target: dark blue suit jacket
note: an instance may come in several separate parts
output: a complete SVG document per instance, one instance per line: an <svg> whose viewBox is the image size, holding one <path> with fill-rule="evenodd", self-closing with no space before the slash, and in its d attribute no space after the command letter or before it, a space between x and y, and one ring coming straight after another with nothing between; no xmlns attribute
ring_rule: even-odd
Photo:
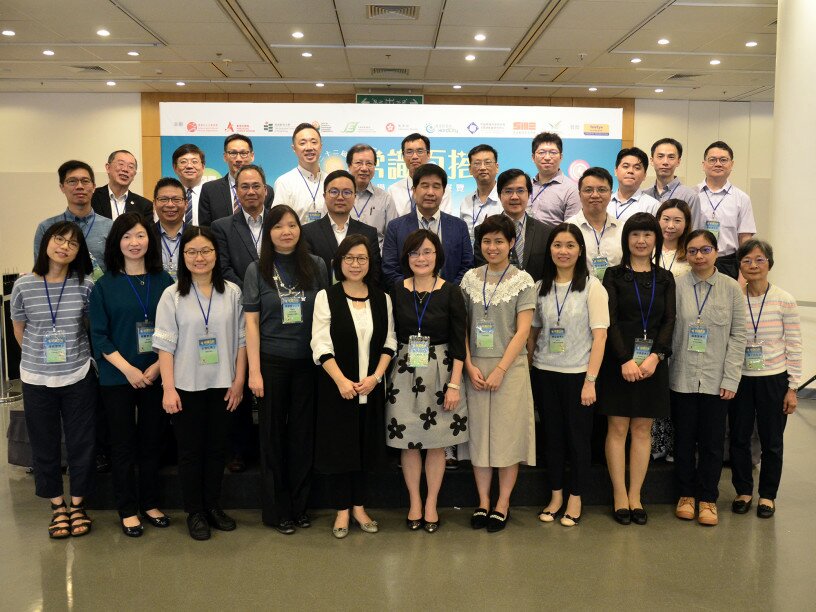
<svg viewBox="0 0 816 612"><path fill-rule="evenodd" d="M458 284L464 275L473 266L473 249L466 224L463 220L443 212L440 217L442 241L444 250L445 262L440 275L447 281ZM398 281L404 280L404 276L400 263L403 245L408 235L420 228L416 212L410 212L391 221L387 227L383 245L382 262L384 285L390 288Z"/></svg>

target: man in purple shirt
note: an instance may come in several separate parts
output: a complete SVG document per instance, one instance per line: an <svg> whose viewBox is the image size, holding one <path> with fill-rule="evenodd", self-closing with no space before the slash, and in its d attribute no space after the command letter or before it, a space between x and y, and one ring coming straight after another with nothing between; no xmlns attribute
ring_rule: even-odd
<svg viewBox="0 0 816 612"><path fill-rule="evenodd" d="M529 203L529 214L539 221L552 226L558 225L581 211L581 203L575 183L562 173L560 166L562 160L563 146L562 139L556 134L542 131L532 140L532 158L538 171L533 180L533 188Z"/></svg>

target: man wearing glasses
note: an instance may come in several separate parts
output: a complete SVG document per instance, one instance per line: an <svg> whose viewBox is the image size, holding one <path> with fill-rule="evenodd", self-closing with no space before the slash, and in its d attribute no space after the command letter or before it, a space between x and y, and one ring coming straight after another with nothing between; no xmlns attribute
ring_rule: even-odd
<svg viewBox="0 0 816 612"><path fill-rule="evenodd" d="M499 169L498 162L498 153L492 146L485 144L479 144L471 149L468 154L470 175L476 180L477 186L476 191L465 197L460 204L459 216L467 225L471 240L474 239L476 227L482 223L488 216L500 213L502 209L496 187L496 178Z"/></svg>
<svg viewBox="0 0 816 612"><path fill-rule="evenodd" d="M724 141L716 141L705 149L702 166L706 179L697 186L699 197L699 206L691 211L694 215L693 222L694 229L706 229L712 232L718 241L718 255L716 266L719 271L736 279L740 273L736 255L739 246L751 238L757 231L750 198L746 193L732 185L728 179L733 169L734 157L732 148Z"/></svg>
<svg viewBox="0 0 816 612"><path fill-rule="evenodd" d="M126 212L136 212L145 217L152 217L153 202L129 190L130 186L135 178L138 168L135 156L127 150L117 150L110 153L105 167L109 180L107 185L97 188L93 194L91 204L94 211L101 216L114 220L120 215Z"/></svg>
<svg viewBox="0 0 816 612"><path fill-rule="evenodd" d="M240 205L235 186L235 177L240 167L254 163L254 153L252 143L249 137L239 134L232 134L225 139L223 157L228 167L228 172L223 178L207 182L202 186L198 209L198 224L202 226L209 226L217 219L231 216L240 209ZM273 198L273 189L267 185L266 196L264 203L264 208L270 208Z"/></svg>
<svg viewBox="0 0 816 612"><path fill-rule="evenodd" d="M395 203L398 217L410 212L415 213L417 206L413 190L413 177L416 170L421 166L429 163L431 155L430 139L426 136L418 133L412 133L405 137L401 144L402 155L408 173L408 177L397 181L389 187L388 191ZM449 214L451 210L451 185L446 186L439 209Z"/></svg>
<svg viewBox="0 0 816 612"><path fill-rule="evenodd" d="M205 154L199 147L193 144L183 144L174 151L172 157L173 169L183 187L186 204L183 221L184 226L199 225L199 204L203 183L203 178L205 167Z"/></svg>
<svg viewBox="0 0 816 612"><path fill-rule="evenodd" d="M542 131L532 140L532 158L538 170L537 174L533 179L533 188L530 200L530 214L539 221L552 226L558 225L581 211L581 204L575 184L561 172L560 165L562 160L563 146L562 139L556 134Z"/></svg>
<svg viewBox="0 0 816 612"><path fill-rule="evenodd" d="M187 201L182 183L171 177L164 177L158 181L154 189L154 210L158 220L155 225L161 246L163 268L176 280L179 266L181 264L182 254L179 249L184 228L187 209Z"/></svg>
<svg viewBox="0 0 816 612"><path fill-rule="evenodd" d="M376 152L373 147L367 144L360 143L355 145L348 150L346 158L348 169L355 181L356 195L356 201L352 208L351 217L377 229L378 239L378 250L381 251L387 224L397 217L396 207L392 198L386 191L372 184L378 160Z"/></svg>

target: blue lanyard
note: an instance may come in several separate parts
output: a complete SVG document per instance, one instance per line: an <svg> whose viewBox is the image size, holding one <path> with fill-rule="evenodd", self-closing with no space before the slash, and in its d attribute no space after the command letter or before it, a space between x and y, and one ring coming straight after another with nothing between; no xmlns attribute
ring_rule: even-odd
<svg viewBox="0 0 816 612"><path fill-rule="evenodd" d="M701 314L709 296L714 285L709 284L707 293L702 304L700 306L697 289L697 284L694 288L695 300L697 305L698 313L697 322L699 323L701 318Z"/></svg>
<svg viewBox="0 0 816 612"><path fill-rule="evenodd" d="M372 196L373 195L369 192L367 193L368 197L365 203L360 211L358 211L356 205L353 208L358 220L360 220L368 205Z"/></svg>
<svg viewBox="0 0 816 612"><path fill-rule="evenodd" d="M647 335L648 323L654 302L656 282L656 268L652 267L653 275L651 298L648 310L644 318L641 298L637 281L634 271L633 269L633 281L638 302L643 326L644 335L643 340L647 339Z"/></svg>
<svg viewBox="0 0 816 612"><path fill-rule="evenodd" d="M313 194L306 178L298 167L298 173L301 177L312 200L312 204L316 209L316 197L320 187L321 174L318 172L317 179L317 184Z"/></svg>
<svg viewBox="0 0 816 612"><path fill-rule="evenodd" d="M714 206L709 194L710 190L707 186L704 191L714 214L715 219L717 210L724 200L730 193L730 187L725 192L718 202L716 206Z"/></svg>
<svg viewBox="0 0 816 612"><path fill-rule="evenodd" d="M204 319L205 325L205 333L209 334L208 326L208 322L212 303L213 294L215 291L214 285L211 289L211 294L209 300L208 308L206 314L205 314L194 282L192 285L202 314Z"/></svg>
<svg viewBox="0 0 816 612"><path fill-rule="evenodd" d="M625 213L628 208L633 204L636 202L630 200L632 200L632 198L630 198L625 206L619 213L618 211L618 207L619 201L616 200L615 213L616 219L618 219L619 220L621 215Z"/></svg>
<svg viewBox="0 0 816 612"><path fill-rule="evenodd" d="M417 315L418 329L418 335L421 335L421 327L422 321L431 299L436 282L436 278L437 277L433 276L434 284L428 294L428 299L424 306L421 315L419 311L417 304L418 299L418 295L415 288L415 280L412 276L412 286L414 297L414 301L415 311Z"/></svg>
<svg viewBox="0 0 816 612"><path fill-rule="evenodd" d="M552 181L542 186L540 190L534 195L532 201L529 203L531 204L535 203L537 200L542 194L551 183L552 185Z"/></svg>
<svg viewBox="0 0 816 612"><path fill-rule="evenodd" d="M180 236L176 236L175 245L171 252L168 242L165 237L167 235L159 225L159 230L160 236L167 252L171 262L179 247L180 243ZM183 223L181 230L183 234L185 227Z"/></svg>
<svg viewBox="0 0 816 612"><path fill-rule="evenodd" d="M415 212L416 208L416 205L413 199L412 192L412 190L408 179L406 179L406 186L409 197L411 212Z"/></svg>
<svg viewBox="0 0 816 612"><path fill-rule="evenodd" d="M47 284L45 277L43 275L43 280L48 303L52 321L52 327L55 332L56 330L56 324L57 316L62 297L64 292L68 277L67 274L62 285L57 304L56 311L52 308L52 302L51 302Z"/></svg>
<svg viewBox="0 0 816 612"><path fill-rule="evenodd" d="M510 267L511 264L508 263L508 265L503 272L492 293L489 301L487 300L486 293L486 286L487 274L489 266L486 265L485 268L483 286L483 298L484 314L486 318L491 303L494 296L499 286Z"/></svg>
<svg viewBox="0 0 816 612"><path fill-rule="evenodd" d="M679 181L671 191L668 196L665 200L662 199L662 196L658 198L662 201L663 201L670 199L677 188L680 184Z"/></svg>
<svg viewBox="0 0 816 612"><path fill-rule="evenodd" d="M261 215L261 227L256 238L252 228L247 221L247 225L250 231L250 234L253 241L255 247L257 252L258 243L261 239L263 232L263 212Z"/></svg>
<svg viewBox="0 0 816 612"><path fill-rule="evenodd" d="M672 260L668 267L666 267L665 262L665 258L663 253L661 253L661 260L663 264L663 268L669 271L671 271L676 258L677 251L675 250L673 255Z"/></svg>
<svg viewBox="0 0 816 612"><path fill-rule="evenodd" d="M485 207L487 207L490 203L489 201L479 207L478 213L476 213L476 200L478 196L476 193L472 198L473 209L472 216L472 226L475 230L476 225Z"/></svg>
<svg viewBox="0 0 816 612"><path fill-rule="evenodd" d="M560 317L572 286L572 281L569 283L563 302L559 305L557 293L557 286L554 280L553 283L553 289L556 306L557 314L557 326L560 326Z"/></svg>
<svg viewBox="0 0 816 612"><path fill-rule="evenodd" d="M596 231L592 225L588 222L587 222L592 230L595 237L597 247L600 255L600 244L605 232L607 226L605 221L604 226L599 237Z"/></svg>
<svg viewBox="0 0 816 612"><path fill-rule="evenodd" d="M747 294L747 289L746 292L746 297L754 331L754 340L756 343L756 339L759 325L766 298L770 288L770 284L769 284L763 296L763 297L758 315L755 320L754 318L749 296Z"/></svg>
<svg viewBox="0 0 816 612"><path fill-rule="evenodd" d="M125 277L130 285L139 303L142 308L144 315L144 319L146 322L149 320L148 313L150 293L150 283L151 279L150 274L146 274L147 277L146 282L146 298L144 302L143 302L129 276L130 275L125 274Z"/></svg>
<svg viewBox="0 0 816 612"><path fill-rule="evenodd" d="M91 220L90 225L87 230L88 231L83 230L83 234L85 239L87 240L95 222L96 214L94 211L91 216ZM79 218L74 214L75 219L74 223L80 224ZM63 213L63 221L69 221L65 213ZM82 219L86 219L86 217Z"/></svg>

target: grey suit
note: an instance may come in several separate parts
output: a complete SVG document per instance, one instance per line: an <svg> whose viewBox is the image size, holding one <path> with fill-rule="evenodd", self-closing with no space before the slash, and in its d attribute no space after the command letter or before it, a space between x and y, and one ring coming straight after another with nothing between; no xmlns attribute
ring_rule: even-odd
<svg viewBox="0 0 816 612"><path fill-rule="evenodd" d="M198 204L198 218L200 226L210 226L218 219L233 216L233 196L229 181L229 174L219 179L203 183ZM266 184L267 194L264 203L264 209L270 209L274 196L274 189Z"/></svg>
<svg viewBox="0 0 816 612"><path fill-rule="evenodd" d="M303 225L302 230L303 237L307 240L311 253L323 259L327 268L329 279L332 280L332 261L337 250L338 243L329 217L327 213L319 220ZM377 229L359 221L349 218L347 235L360 234L367 238L372 248L372 257L369 263L370 274L369 278L374 284L378 284L381 276L381 260L378 245L378 238Z"/></svg>
<svg viewBox="0 0 816 612"><path fill-rule="evenodd" d="M523 260L520 266L516 258L515 252L511 252L511 262L530 274L536 282L542 278L545 259L548 255L546 247L547 241L553 227L543 223L527 215L525 225L523 255ZM475 268L486 263L478 243L474 242L474 262Z"/></svg>
<svg viewBox="0 0 816 612"><path fill-rule="evenodd" d="M216 220L211 227L218 243L220 266L225 279L233 282L242 288L244 274L249 264L259 259L252 233L247 223L244 211L240 210L230 216Z"/></svg>

